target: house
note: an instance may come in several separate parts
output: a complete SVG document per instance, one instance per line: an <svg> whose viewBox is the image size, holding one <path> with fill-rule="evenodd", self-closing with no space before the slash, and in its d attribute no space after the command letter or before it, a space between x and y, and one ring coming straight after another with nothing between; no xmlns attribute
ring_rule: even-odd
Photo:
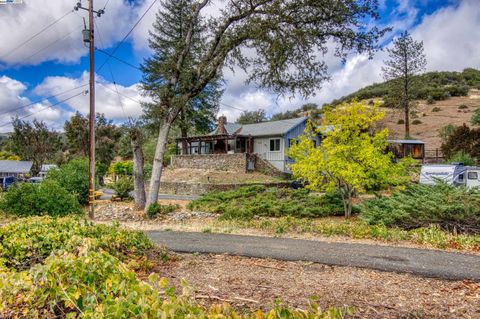
<svg viewBox="0 0 480 319"><path fill-rule="evenodd" d="M27 174L29 174L32 166L32 162L30 161L24 161L4 160L0 160L0 177L9 177L22 178L26 177Z"/></svg>
<svg viewBox="0 0 480 319"><path fill-rule="evenodd" d="M54 164L43 164L41 168L41 170L38 175L38 177L44 178L46 177L49 170L58 168L58 166Z"/></svg>
<svg viewBox="0 0 480 319"><path fill-rule="evenodd" d="M218 118L218 124L215 130L206 135L181 138L177 138L177 154L195 156L210 154L236 154L241 153L254 154L263 160L268 162L281 172L289 173L288 164L291 161L286 154L286 150L290 147L291 143L299 137L305 130L308 117L303 117L291 119L242 125L243 124L229 123L224 115ZM318 137L315 142L317 146L321 139Z"/></svg>
<svg viewBox="0 0 480 319"><path fill-rule="evenodd" d="M404 158L405 157L410 156L414 159L420 160L424 161L425 157L425 143L420 140L388 140L389 145L389 149L394 155L396 159Z"/></svg>

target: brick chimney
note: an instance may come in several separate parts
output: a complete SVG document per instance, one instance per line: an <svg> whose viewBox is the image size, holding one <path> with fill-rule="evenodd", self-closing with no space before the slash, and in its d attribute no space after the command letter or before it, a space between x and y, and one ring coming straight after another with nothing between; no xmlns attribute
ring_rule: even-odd
<svg viewBox="0 0 480 319"><path fill-rule="evenodd" d="M227 119L226 116L223 115L218 118L218 124L216 133L219 135L222 134L228 134L227 129L226 131L225 124L227 123Z"/></svg>

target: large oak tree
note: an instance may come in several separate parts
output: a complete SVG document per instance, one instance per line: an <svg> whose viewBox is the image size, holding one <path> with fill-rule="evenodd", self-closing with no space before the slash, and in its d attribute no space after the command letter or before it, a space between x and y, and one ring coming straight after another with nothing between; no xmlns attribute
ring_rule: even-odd
<svg viewBox="0 0 480 319"><path fill-rule="evenodd" d="M210 0L164 0L150 37L150 46L154 53L143 64L144 77L142 83L143 89L153 102L147 105L148 112L154 110L160 125L146 208L157 201L163 165L162 159L166 149L168 134L173 123L179 115L184 105L201 94L208 85L222 77L222 70L226 67L240 67L249 74L247 82L253 82L278 94L300 94L304 96L312 95L329 77L323 56L331 48L340 58L345 58L347 53L354 51L372 54L377 48L377 41L386 31L368 27L370 19L377 17L377 0L228 0L220 3L224 6L220 13L208 17L207 12L214 2ZM187 7L184 20L176 22L187 27L181 39L173 35L164 17L170 6L180 2Z"/></svg>

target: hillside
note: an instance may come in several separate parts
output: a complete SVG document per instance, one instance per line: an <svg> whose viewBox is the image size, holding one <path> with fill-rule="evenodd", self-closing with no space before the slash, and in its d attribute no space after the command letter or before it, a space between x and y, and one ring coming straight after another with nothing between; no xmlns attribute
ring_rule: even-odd
<svg viewBox="0 0 480 319"><path fill-rule="evenodd" d="M480 89L480 70L468 68L460 72L430 72L417 76L413 78L414 87L413 92L414 98L420 100L429 100L441 101L453 97L467 96L470 89ZM354 99L360 100L378 98L382 98L385 102L387 106L390 106L389 90L392 81L387 81L382 83L376 83L365 87L348 95L332 101L330 104L335 106L341 103L350 101Z"/></svg>

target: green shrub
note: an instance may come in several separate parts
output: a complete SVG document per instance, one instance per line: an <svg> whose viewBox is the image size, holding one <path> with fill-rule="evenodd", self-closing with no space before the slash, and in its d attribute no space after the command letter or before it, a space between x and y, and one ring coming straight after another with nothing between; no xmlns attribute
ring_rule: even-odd
<svg viewBox="0 0 480 319"><path fill-rule="evenodd" d="M435 104L435 100L432 96L428 96L427 99L427 104L432 105L430 104Z"/></svg>
<svg viewBox="0 0 480 319"><path fill-rule="evenodd" d="M471 123L473 125L480 125L480 108L477 108L474 112L473 116L472 114Z"/></svg>
<svg viewBox="0 0 480 319"><path fill-rule="evenodd" d="M131 197L130 194L134 189L133 178L130 176L121 176L117 181L111 184L111 186L115 191L117 196L122 200Z"/></svg>
<svg viewBox="0 0 480 319"><path fill-rule="evenodd" d="M468 106L464 104L463 104L459 106L458 105L458 109L463 110L464 109L468 109Z"/></svg>
<svg viewBox="0 0 480 319"><path fill-rule="evenodd" d="M407 187L405 190L396 192L390 197L381 197L363 202L360 206L362 219L371 224L379 224L387 226L397 226L406 229L411 229L421 227L426 227L433 224L450 231L454 230L459 232L476 233L480 233L480 191L459 187L450 186L445 184L440 183L434 186L418 184L413 184Z"/></svg>
<svg viewBox="0 0 480 319"><path fill-rule="evenodd" d="M221 214L223 219L248 219L258 216L278 217L283 216L308 217L316 217L340 215L344 215L344 209L340 194L338 192L321 195L313 195L307 189L293 190L278 188L267 188L263 186L251 186L225 192L214 192L208 193L196 200L190 202L187 208L191 210L201 210L209 212ZM354 212L359 212L355 207Z"/></svg>
<svg viewBox="0 0 480 319"><path fill-rule="evenodd" d="M82 214L82 209L75 196L68 192L56 182L52 180L46 180L39 184L27 183L14 184L3 196L0 200L0 209L8 214L19 216L32 216L39 215L62 216L70 214Z"/></svg>
<svg viewBox="0 0 480 319"><path fill-rule="evenodd" d="M462 151L461 151L459 152L458 152L448 159L449 163L462 163L467 166L472 166L476 165L476 160L469 154Z"/></svg>
<svg viewBox="0 0 480 319"><path fill-rule="evenodd" d="M147 212L147 217L149 218L153 218L159 215L163 215L174 212L179 209L179 205L162 205L158 203L153 203L148 207Z"/></svg>
<svg viewBox="0 0 480 319"><path fill-rule="evenodd" d="M88 204L89 184L89 166L88 159L84 158L76 158L67 163L63 165L58 169L51 170L48 172L47 179L50 179L56 181L63 187L68 191L76 196L78 201L82 205Z"/></svg>
<svg viewBox="0 0 480 319"><path fill-rule="evenodd" d="M128 160L126 161L121 161L113 163L112 163L108 169L109 174L122 175L129 175L129 176L133 175L133 162L132 160Z"/></svg>
<svg viewBox="0 0 480 319"><path fill-rule="evenodd" d="M412 125L418 125L424 123L422 121L418 119L414 119L412 122Z"/></svg>
<svg viewBox="0 0 480 319"><path fill-rule="evenodd" d="M435 107L433 108L432 108L431 112L440 112L441 110L441 108L439 107Z"/></svg>
<svg viewBox="0 0 480 319"><path fill-rule="evenodd" d="M101 249L122 260L126 260L128 256L135 255L139 256L154 246L144 233L124 230L116 226L97 225L77 218L68 217L62 218L52 218L44 216L25 218L0 227L0 237L2 241L0 245L0 266L18 270L27 269L36 264L41 263L53 252L59 250L72 252L86 239L90 240L90 246Z"/></svg>
<svg viewBox="0 0 480 319"><path fill-rule="evenodd" d="M401 125L405 124L405 120L403 119L399 119L397 122L397 124Z"/></svg>

